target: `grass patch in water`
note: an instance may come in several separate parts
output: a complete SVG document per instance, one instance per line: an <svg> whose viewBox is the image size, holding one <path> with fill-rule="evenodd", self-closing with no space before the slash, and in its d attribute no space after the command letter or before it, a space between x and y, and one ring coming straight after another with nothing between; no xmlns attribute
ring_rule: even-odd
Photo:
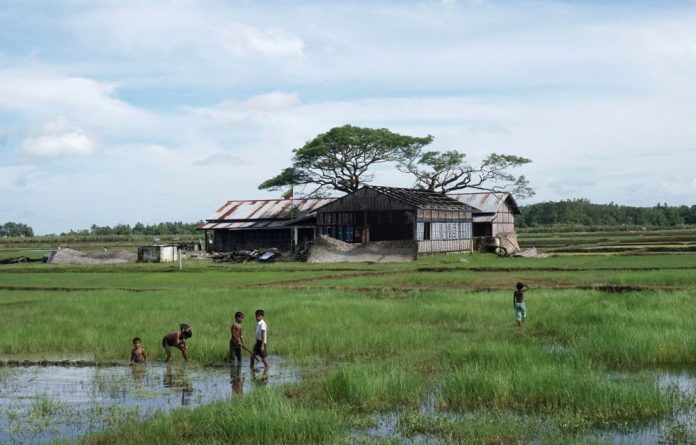
<svg viewBox="0 0 696 445"><path fill-rule="evenodd" d="M168 416L160 415L147 421L117 428L112 431L89 436L79 442L85 444L107 444L118 443L141 444L226 444L231 443L248 444L271 443L330 443L336 441L341 430L339 418L335 412L298 407L273 390L258 389L247 396L233 399L229 402L218 402L191 410L178 410Z"/></svg>

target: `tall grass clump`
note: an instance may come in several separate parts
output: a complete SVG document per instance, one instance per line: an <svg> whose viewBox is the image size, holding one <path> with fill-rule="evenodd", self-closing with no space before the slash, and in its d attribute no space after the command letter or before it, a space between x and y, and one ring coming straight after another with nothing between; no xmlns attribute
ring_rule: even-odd
<svg viewBox="0 0 696 445"><path fill-rule="evenodd" d="M408 370L391 364L357 364L344 366L328 373L319 382L312 385L304 385L304 390L309 392L310 397L315 398L332 407L341 407L356 412L368 412L389 410L405 406L418 406L423 400L427 388L422 375L412 370Z"/></svg>
<svg viewBox="0 0 696 445"><path fill-rule="evenodd" d="M83 438L82 444L106 444L117 443L140 444L215 444L306 443L319 444L336 442L341 429L339 418L334 411L303 408L293 404L273 390L260 388L243 397L235 398L228 402L219 402L199 407L192 410L179 410L169 416L161 415L146 421Z"/></svg>
<svg viewBox="0 0 696 445"><path fill-rule="evenodd" d="M562 412L568 412L585 419L597 426L608 426L628 422L634 423L671 413L671 400L655 385L655 376L649 373L621 376L612 378L605 372L569 365L552 364L547 362L516 367L482 368L465 368L453 373L445 378L442 390L442 400L445 407L458 410L508 410L522 414L527 412L551 414Z"/></svg>

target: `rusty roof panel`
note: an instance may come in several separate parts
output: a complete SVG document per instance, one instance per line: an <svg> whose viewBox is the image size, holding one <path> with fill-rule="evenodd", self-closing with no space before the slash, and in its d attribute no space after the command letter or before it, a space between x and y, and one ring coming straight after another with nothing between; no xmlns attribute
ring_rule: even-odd
<svg viewBox="0 0 696 445"><path fill-rule="evenodd" d="M336 198L314 198L295 200L287 199L265 200L242 200L228 201L215 212L216 213L206 220L210 222L221 221L250 221L264 220L285 219L284 214L291 209L292 206L296 206L300 213L306 212L316 207L332 202Z"/></svg>

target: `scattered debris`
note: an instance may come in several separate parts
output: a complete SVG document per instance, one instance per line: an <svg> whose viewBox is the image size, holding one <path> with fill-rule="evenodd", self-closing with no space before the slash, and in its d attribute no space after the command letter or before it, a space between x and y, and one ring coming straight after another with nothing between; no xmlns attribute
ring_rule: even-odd
<svg viewBox="0 0 696 445"><path fill-rule="evenodd" d="M114 264L135 262L137 259L137 254L132 252L123 251L111 252L93 252L87 253L68 248L63 248L51 252L46 259L46 263L55 264Z"/></svg>
<svg viewBox="0 0 696 445"><path fill-rule="evenodd" d="M512 255L518 257L528 257L545 258L553 256L552 254L546 253L539 253L535 247L534 247L526 249L522 250L521 250Z"/></svg>
<svg viewBox="0 0 696 445"><path fill-rule="evenodd" d="M244 250L229 252L222 252L214 253L212 256L214 262L224 262L245 263L250 261L269 262L275 261L276 259L280 258L281 254L279 250L275 248L268 248L270 249L257 250L259 249L251 250Z"/></svg>
<svg viewBox="0 0 696 445"><path fill-rule="evenodd" d="M14 264L21 263L40 262L44 260L40 259L33 259L29 257L25 256L20 256L18 257L14 257L3 259L0 260L0 264Z"/></svg>
<svg viewBox="0 0 696 445"><path fill-rule="evenodd" d="M321 234L312 248L311 253L307 261L311 263L359 262L380 263L403 262L414 261L417 257L417 242L413 240L383 241L370 242L365 244L359 243L348 243Z"/></svg>
<svg viewBox="0 0 696 445"><path fill-rule="evenodd" d="M476 247L479 252L493 252L500 256L512 256L520 250L517 240L517 234L513 232L506 233L499 233L498 236L494 236L476 237Z"/></svg>
<svg viewBox="0 0 696 445"><path fill-rule="evenodd" d="M302 261L307 261L311 253L313 242L311 241L305 241L303 245L297 249L294 255L297 260Z"/></svg>

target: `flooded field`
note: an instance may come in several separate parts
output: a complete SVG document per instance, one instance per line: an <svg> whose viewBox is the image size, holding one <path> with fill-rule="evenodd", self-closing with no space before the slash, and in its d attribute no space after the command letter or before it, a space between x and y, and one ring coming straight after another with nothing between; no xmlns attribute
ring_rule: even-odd
<svg viewBox="0 0 696 445"><path fill-rule="evenodd" d="M659 444L682 444L693 443L693 439L696 435L696 373L684 371L670 371L660 373L657 379L657 384L662 391L672 393L677 400L672 417L627 431L603 432L600 437L615 445L621 445L638 444L642 445Z"/></svg>
<svg viewBox="0 0 696 445"><path fill-rule="evenodd" d="M673 415L639 426L628 426L619 429L597 430L592 433L581 435L590 443L621 445L660 445L693 444L696 436L696 372L680 370L658 371L655 383L660 390L671 395L676 402ZM439 435L423 434L429 429L422 426L441 424L443 431L459 429L467 430L476 415L474 412L464 413L437 409L437 395L434 394L423 402L417 411L391 412L378 416L374 424L365 430L353 430L352 438L357 441L369 442L390 439L403 444L444 444L449 442ZM545 437L552 426L542 420L534 426L535 433L529 443L546 443ZM626 377L626 373L611 373L606 377L610 380ZM506 415L525 423L519 413L507 412Z"/></svg>
<svg viewBox="0 0 696 445"><path fill-rule="evenodd" d="M152 363L148 365L96 367L92 366L0 366L0 443L34 444L63 439L74 439L84 434L144 418L157 412L196 406L218 400L240 397L260 386L275 386L297 380L297 371L280 367L277 360L271 360L271 371L250 370L248 366L232 366L204 367L183 363Z"/></svg>

